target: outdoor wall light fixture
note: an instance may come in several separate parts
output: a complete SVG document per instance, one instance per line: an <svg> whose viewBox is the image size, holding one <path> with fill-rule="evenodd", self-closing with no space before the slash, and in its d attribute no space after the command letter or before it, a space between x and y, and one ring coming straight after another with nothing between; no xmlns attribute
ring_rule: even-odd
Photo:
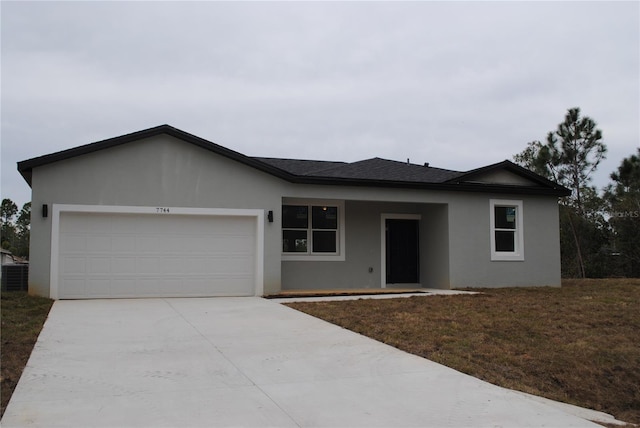
<svg viewBox="0 0 640 428"><path fill-rule="evenodd" d="M42 207L42 216L43 218L47 218L48 216L48 206L47 204L43 204Z"/></svg>
<svg viewBox="0 0 640 428"><path fill-rule="evenodd" d="M273 223L274 219L273 215L273 211L271 209L269 212L268 210L268 214L267 216L269 223Z"/></svg>

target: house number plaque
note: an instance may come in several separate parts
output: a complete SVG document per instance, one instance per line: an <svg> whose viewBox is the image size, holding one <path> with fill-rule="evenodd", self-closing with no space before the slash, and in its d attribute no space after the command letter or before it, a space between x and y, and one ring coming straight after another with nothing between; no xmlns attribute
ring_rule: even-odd
<svg viewBox="0 0 640 428"><path fill-rule="evenodd" d="M166 214L170 213L170 209L165 207L157 207L156 210L156 212L162 214Z"/></svg>

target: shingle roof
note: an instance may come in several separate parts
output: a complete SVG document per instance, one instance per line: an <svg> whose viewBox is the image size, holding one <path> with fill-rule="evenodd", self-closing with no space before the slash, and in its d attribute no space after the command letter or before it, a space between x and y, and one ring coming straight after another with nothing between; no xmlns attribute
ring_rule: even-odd
<svg viewBox="0 0 640 428"><path fill-rule="evenodd" d="M374 158L351 163L339 162L262 158L253 158L269 164L292 174L308 177L363 180L378 180L392 182L437 183L442 183L462 175L463 173L449 170L378 158Z"/></svg>
<svg viewBox="0 0 640 428"><path fill-rule="evenodd" d="M321 172L324 177L346 178L370 180L381 180L399 182L440 183L461 175L459 172L427 166L423 166L396 161L377 158L373 158L326 170Z"/></svg>
<svg viewBox="0 0 640 428"><path fill-rule="evenodd" d="M321 171L343 165L349 165L345 162L329 161L305 160L270 158L254 157L252 158L275 167L292 174L297 175L312 175Z"/></svg>
<svg viewBox="0 0 640 428"><path fill-rule="evenodd" d="M481 192L545 194L559 196L567 196L571 191L508 161L502 162L466 172L461 172L377 158L369 159L351 163L331 161L303 160L251 157L234 151L168 125L156 127L19 162L17 168L30 186L33 168L162 134L166 134L209 151L290 182L304 184L345 185L463 191ZM496 170L507 170L532 181L533 186L517 186L506 184L495 184L472 182L475 176Z"/></svg>

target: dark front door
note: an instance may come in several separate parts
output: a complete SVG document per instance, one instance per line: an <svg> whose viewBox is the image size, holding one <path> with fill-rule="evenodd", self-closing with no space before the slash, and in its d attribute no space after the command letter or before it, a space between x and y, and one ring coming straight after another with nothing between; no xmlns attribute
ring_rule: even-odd
<svg viewBox="0 0 640 428"><path fill-rule="evenodd" d="M419 283L419 256L418 233L418 220L402 219L386 219L386 280L387 284L393 284L410 283L415 284Z"/></svg>

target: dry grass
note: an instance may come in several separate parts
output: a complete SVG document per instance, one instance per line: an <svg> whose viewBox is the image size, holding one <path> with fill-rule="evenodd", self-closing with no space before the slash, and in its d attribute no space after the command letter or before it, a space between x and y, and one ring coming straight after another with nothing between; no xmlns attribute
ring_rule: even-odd
<svg viewBox="0 0 640 428"><path fill-rule="evenodd" d="M290 303L289 306L414 354L421 356L498 385L609 413L626 422L640 423L640 279L612 279L608 280L566 280L561 288L531 288L485 289L478 295L416 297L394 299Z"/></svg>
<svg viewBox="0 0 640 428"><path fill-rule="evenodd" d="M1 307L2 345L0 349L1 372L1 405L0 416L3 414L22 373L51 307L53 301L43 297L30 296L23 292L2 292L0 301Z"/></svg>

